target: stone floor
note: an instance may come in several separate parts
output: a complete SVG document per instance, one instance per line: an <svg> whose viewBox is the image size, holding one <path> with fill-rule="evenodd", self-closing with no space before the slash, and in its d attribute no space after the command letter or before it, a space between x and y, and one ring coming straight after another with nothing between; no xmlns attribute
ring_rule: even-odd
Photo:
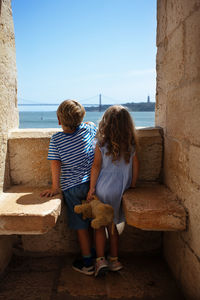
<svg viewBox="0 0 200 300"><path fill-rule="evenodd" d="M124 269L117 273L110 272L103 278L96 278L84 275L72 270L71 265L74 257L47 257L43 258L17 257L15 256L12 260L0 282L0 299L19 300L58 300L63 299L72 300L76 299L81 300L89 300L94 299L98 300L115 299L125 300L129 299L138 300L183 300L184 298L181 294L168 268L163 259L157 256L131 256L122 257L121 261L124 265Z"/></svg>

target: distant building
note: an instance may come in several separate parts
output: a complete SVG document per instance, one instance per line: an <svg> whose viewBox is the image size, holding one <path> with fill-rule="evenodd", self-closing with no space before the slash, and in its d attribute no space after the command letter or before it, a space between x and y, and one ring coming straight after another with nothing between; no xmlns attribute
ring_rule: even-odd
<svg viewBox="0 0 200 300"><path fill-rule="evenodd" d="M150 96L148 95L147 99L147 103L150 103Z"/></svg>

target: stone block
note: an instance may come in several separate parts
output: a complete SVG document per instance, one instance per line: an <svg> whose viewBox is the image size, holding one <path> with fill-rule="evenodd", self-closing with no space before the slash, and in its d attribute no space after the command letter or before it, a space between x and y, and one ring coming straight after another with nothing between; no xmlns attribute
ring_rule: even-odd
<svg viewBox="0 0 200 300"><path fill-rule="evenodd" d="M184 16L184 10L183 8L186 1L180 0L168 0L167 3L166 8L167 22L166 31L166 35L168 36L181 24L186 16Z"/></svg>
<svg viewBox="0 0 200 300"><path fill-rule="evenodd" d="M160 127L163 128L164 134L166 130L166 113L167 97L164 93L160 92L157 92L156 100L155 115L155 125Z"/></svg>
<svg viewBox="0 0 200 300"><path fill-rule="evenodd" d="M11 257L12 257L12 253L13 237L11 236L0 236L0 274L2 274L5 269L10 261Z"/></svg>
<svg viewBox="0 0 200 300"><path fill-rule="evenodd" d="M192 145L190 146L189 155L189 166L191 179L195 182L200 186L200 164L197 162L199 162L200 154L200 147L197 147Z"/></svg>
<svg viewBox="0 0 200 300"><path fill-rule="evenodd" d="M136 131L138 132L139 146L140 146L139 151L139 160L140 164L139 177L140 180L149 181L155 181L160 179L162 160L162 133L159 128L154 128L156 129L151 128L143 129Z"/></svg>
<svg viewBox="0 0 200 300"><path fill-rule="evenodd" d="M200 200L199 202L200 196L200 189L195 185L190 182L188 182L187 187L185 183L183 198L184 196L183 201L184 206L188 212L188 214L187 231L183 232L181 236L188 244L194 253L200 258L200 234L199 236L200 228L199 216L200 214Z"/></svg>
<svg viewBox="0 0 200 300"><path fill-rule="evenodd" d="M11 1L2 1L1 9L0 28L0 101L1 111L0 128L2 132L6 131L11 128L14 128L18 126L18 122L17 97L17 84L16 63L15 44L14 33L14 29L12 16L11 5Z"/></svg>
<svg viewBox="0 0 200 300"><path fill-rule="evenodd" d="M187 143L182 142L169 136L165 136L165 145L164 166L164 174L168 173L169 176L173 176L173 174L176 174L176 178L177 177L181 176L188 177L189 172L188 151L188 147Z"/></svg>
<svg viewBox="0 0 200 300"><path fill-rule="evenodd" d="M178 26L199 9L200 5L200 1L198 0L189 0L191 1L183 0L167 0L163 1L157 1L157 12L158 16L157 17L158 21L157 36L157 45L158 45L162 42L164 38L169 36L173 31L177 29Z"/></svg>
<svg viewBox="0 0 200 300"><path fill-rule="evenodd" d="M187 85L177 89L168 93L167 112L167 135L171 136L176 139L183 141L186 141L193 144L200 145L199 125L200 107L200 86L198 82L192 82L189 87Z"/></svg>
<svg viewBox="0 0 200 300"><path fill-rule="evenodd" d="M142 186L135 189L129 189L124 193L123 198L123 205L125 213L127 223L132 226L145 230L170 231L177 231L186 229L186 213L182 205L177 201L176 196L169 191L164 185L153 184L149 185Z"/></svg>
<svg viewBox="0 0 200 300"><path fill-rule="evenodd" d="M1 194L0 205L0 235L27 234L42 234L48 232L51 228L55 226L57 219L60 214L61 204L61 195L57 195L53 197L49 198L43 198L39 195L43 189L36 189L20 186L15 186Z"/></svg>
<svg viewBox="0 0 200 300"><path fill-rule="evenodd" d="M167 18L166 11L167 0L158 0L157 3L157 33L156 42L157 46L165 39L166 35Z"/></svg>
<svg viewBox="0 0 200 300"><path fill-rule="evenodd" d="M180 25L174 33L165 39L163 44L159 46L157 53L157 91L161 91L166 94L170 91L178 87L180 84L184 76L184 40L183 38L184 34L184 30L183 25Z"/></svg>
<svg viewBox="0 0 200 300"><path fill-rule="evenodd" d="M122 234L120 235L119 240L119 252L122 253L126 254L130 253L135 254L147 253L151 253L153 254L159 252L162 246L162 232L156 231L150 231L142 230L133 226L126 224L125 228Z"/></svg>
<svg viewBox="0 0 200 300"><path fill-rule="evenodd" d="M26 253L36 253L41 256L50 255L64 255L72 253L79 253L80 251L77 239L77 236L74 230L69 229L67 222L67 213L66 209L67 209L65 204L63 204L61 210L60 216L58 218L56 225L50 230L46 233L42 235L24 235L21 237L22 241L22 247Z"/></svg>
<svg viewBox="0 0 200 300"><path fill-rule="evenodd" d="M179 233L164 233L164 254L167 261L175 277L178 281L181 286L187 300L188 299L195 300L200 299L200 284L199 286L200 278L200 260L190 248L187 243L184 242Z"/></svg>
<svg viewBox="0 0 200 300"><path fill-rule="evenodd" d="M51 182L51 178L50 163L47 159L49 143L50 137L49 139L48 134L44 139L37 130L36 133L32 135L32 133L27 131L25 137L19 131L19 135L14 135L14 137L9 139L10 167L10 172L12 183L18 185L20 184L32 186L48 186Z"/></svg>
<svg viewBox="0 0 200 300"><path fill-rule="evenodd" d="M200 33L200 9L196 11L185 21L186 30L185 28L185 78L186 82L196 79L199 81L200 71L200 58L199 54L200 44L200 37L199 39Z"/></svg>

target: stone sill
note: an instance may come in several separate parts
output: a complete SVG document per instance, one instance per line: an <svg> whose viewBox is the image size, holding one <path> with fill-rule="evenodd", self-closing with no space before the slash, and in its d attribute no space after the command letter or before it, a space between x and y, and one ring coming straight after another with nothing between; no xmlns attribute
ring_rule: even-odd
<svg viewBox="0 0 200 300"><path fill-rule="evenodd" d="M22 186L13 186L8 190L0 195L0 235L25 234L43 234L47 232L56 225L57 219L60 214L61 210L61 195L57 195L53 197L47 198L43 198L39 195L44 188L37 188Z"/></svg>
<svg viewBox="0 0 200 300"><path fill-rule="evenodd" d="M125 192L123 196L123 205L127 223L132 226L136 227L143 230L160 231L181 231L186 229L186 212L183 206L179 202L176 197L166 186L156 183L144 183L135 189L130 189Z"/></svg>
<svg viewBox="0 0 200 300"><path fill-rule="evenodd" d="M59 131L62 131L62 129L56 128L40 128L38 129L32 128L28 129L13 129L9 131L8 138L11 139L28 138L26 139L37 138L50 138L52 135L53 134ZM159 127L136 127L137 133L138 133L138 137L147 137L160 136L162 129Z"/></svg>

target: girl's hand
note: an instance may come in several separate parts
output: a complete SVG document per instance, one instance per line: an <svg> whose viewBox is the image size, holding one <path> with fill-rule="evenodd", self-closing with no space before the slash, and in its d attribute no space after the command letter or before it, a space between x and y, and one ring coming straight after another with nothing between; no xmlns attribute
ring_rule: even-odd
<svg viewBox="0 0 200 300"><path fill-rule="evenodd" d="M95 193L95 188L91 189L90 189L87 195L87 197L86 201L89 202L92 200L93 196Z"/></svg>
<svg viewBox="0 0 200 300"><path fill-rule="evenodd" d="M50 188L52 189L48 189L42 192L41 192L40 196L43 197L51 197L57 194L60 194L61 193L60 188Z"/></svg>

